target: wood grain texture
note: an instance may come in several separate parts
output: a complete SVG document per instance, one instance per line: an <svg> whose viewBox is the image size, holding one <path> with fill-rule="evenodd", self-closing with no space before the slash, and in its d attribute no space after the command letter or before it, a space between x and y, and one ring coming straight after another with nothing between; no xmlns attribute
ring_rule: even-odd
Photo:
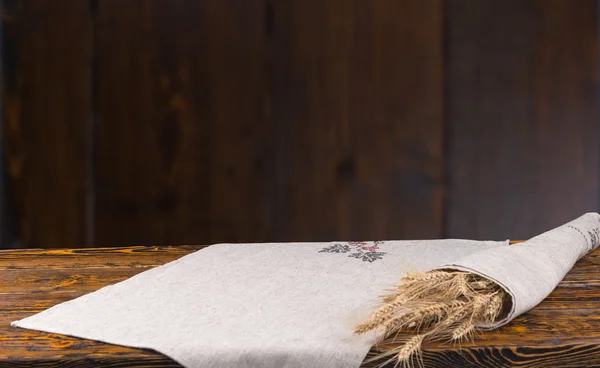
<svg viewBox="0 0 600 368"><path fill-rule="evenodd" d="M19 250L9 250L0 252L0 277L2 281L0 288L0 367L181 367L176 362L152 351L131 349L99 343L89 340L11 328L9 322L43 310L56 304L67 301L100 288L126 279L140 272L177 259L205 246L162 247L144 247L94 248L87 249Z"/></svg>
<svg viewBox="0 0 600 368"><path fill-rule="evenodd" d="M264 240L268 223L267 204L268 185L262 185L268 166L267 157L270 135L266 94L266 73L263 55L264 23L264 6L255 2L239 1L114 1L99 1L97 11L98 105L95 170L97 203L96 244L103 246L115 245L204 243Z"/></svg>
<svg viewBox="0 0 600 368"><path fill-rule="evenodd" d="M598 192L599 142L597 6L597 1L519 0L484 2L464 0L449 0L447 4L447 113L449 160L449 174L446 236L466 238L529 237L597 208L599 200Z"/></svg>
<svg viewBox="0 0 600 368"><path fill-rule="evenodd" d="M24 247L60 247L301 240L433 238L442 236L470 238L529 237L598 207L599 127L596 2L592 0L423 1L415 0L244 1L150 0L5 0L3 4L3 89L5 149L19 224L17 235Z"/></svg>
<svg viewBox="0 0 600 368"><path fill-rule="evenodd" d="M203 72L209 77L209 87L196 86L207 95L206 105L209 109L211 161L209 181L210 185L210 242L257 242L269 240L269 232L271 228L271 205L273 185L274 135L269 88L271 71L270 46L269 42L271 17L267 5L267 0L236 0L232 1L208 1L203 32L206 36L208 44L203 52L209 60Z"/></svg>
<svg viewBox="0 0 600 368"><path fill-rule="evenodd" d="M444 162L443 143L444 126L443 115L443 1L388 0L367 2L358 0L354 2L353 45L351 51L349 113L353 142L353 155L355 162L356 180L347 184L351 192L350 225L352 238L414 239L442 237L443 197L444 186L443 171Z"/></svg>
<svg viewBox="0 0 600 368"><path fill-rule="evenodd" d="M166 247L129 247L94 249L18 250L0 251L0 279L4 281L0 286L0 367L180 367L166 356L147 350L133 349L65 336L9 327L11 321L23 318L52 306L125 279L144 270L163 264L202 248L204 246ZM496 331L484 332L476 341L459 345L427 344L424 351L424 365L429 368L478 367L565 367L600 366L600 317L597 312L600 301L600 279L597 271L600 266L600 250L596 250L579 261L551 295L538 306ZM380 349L390 348L383 345Z"/></svg>
<svg viewBox="0 0 600 368"><path fill-rule="evenodd" d="M443 172L442 147L443 126L442 33L442 7L439 1L318 1L273 1L273 60L272 95L273 117L276 128L276 179L272 238L280 240L318 240L434 237L441 235Z"/></svg>
<svg viewBox="0 0 600 368"><path fill-rule="evenodd" d="M70 0L55 2L40 0L4 1L2 24L4 34L3 43L3 136L7 163L18 219L18 237L22 247L81 247L87 244L87 161L86 157L90 125L91 100L90 89L91 77L92 21L86 1Z"/></svg>
<svg viewBox="0 0 600 368"><path fill-rule="evenodd" d="M98 105L96 151L97 245L156 243L160 244L236 241L365 239L441 237L443 180L442 137L442 2L391 1L288 1L230 2L181 0L173 2L155 1L99 1L97 15Z"/></svg>
<svg viewBox="0 0 600 368"><path fill-rule="evenodd" d="M274 133L269 92L270 73L269 24L270 20L266 0L236 0L232 1L208 1L203 32L208 38L207 48L203 51L209 59L204 71L209 78L209 87L197 86L207 94L206 105L209 109L211 158L210 177L210 242L258 242L268 240L271 223L270 205L273 173L272 169Z"/></svg>
<svg viewBox="0 0 600 368"><path fill-rule="evenodd" d="M95 244L99 246L145 244L166 244L174 240L185 242L186 238L207 238L209 229L208 195L209 155L209 127L204 96L191 90L204 88L208 82L205 73L205 38L200 29L204 15L199 2L187 1L170 2L137 0L127 2L106 0L98 2L96 17L97 88L97 127L95 133L96 236Z"/></svg>

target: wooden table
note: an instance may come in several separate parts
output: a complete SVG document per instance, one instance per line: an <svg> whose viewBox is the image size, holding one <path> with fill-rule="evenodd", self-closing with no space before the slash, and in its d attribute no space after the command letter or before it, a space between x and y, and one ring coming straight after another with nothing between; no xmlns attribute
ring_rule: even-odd
<svg viewBox="0 0 600 368"><path fill-rule="evenodd" d="M134 247L93 249L17 250L0 251L0 367L180 367L177 363L162 355L151 351L127 348L93 341L9 327L11 321L23 318L52 306L128 278L133 275L165 263L202 248L202 246L179 247ZM579 262L553 293L539 306L497 331L485 333L473 343L465 343L460 346L437 344L425 345L424 367L579 367L600 366L600 249Z"/></svg>

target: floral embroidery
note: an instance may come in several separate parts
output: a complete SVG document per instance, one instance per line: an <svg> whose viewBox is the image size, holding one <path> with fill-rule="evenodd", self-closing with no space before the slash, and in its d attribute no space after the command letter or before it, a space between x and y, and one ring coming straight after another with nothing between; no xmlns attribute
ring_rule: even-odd
<svg viewBox="0 0 600 368"><path fill-rule="evenodd" d="M351 250L349 245L341 244L335 244L332 246L324 248L320 251L318 252L338 253L346 253L350 251Z"/></svg>
<svg viewBox="0 0 600 368"><path fill-rule="evenodd" d="M379 245L383 244L383 241L365 242L360 242L352 241L345 244L336 244L326 247L318 252L335 253L347 253L351 252L348 257L360 259L365 262L371 263L383 257L387 253L379 251Z"/></svg>

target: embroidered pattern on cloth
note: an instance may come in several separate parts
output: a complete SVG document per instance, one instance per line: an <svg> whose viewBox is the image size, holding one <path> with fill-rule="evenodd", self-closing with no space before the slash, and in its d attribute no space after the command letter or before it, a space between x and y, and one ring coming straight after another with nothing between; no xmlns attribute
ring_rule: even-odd
<svg viewBox="0 0 600 368"><path fill-rule="evenodd" d="M596 228L587 231L587 236L577 227L571 225L567 225L566 227L574 230L583 237L588 247L587 251L589 252L590 251L595 248L600 241L600 229Z"/></svg>
<svg viewBox="0 0 600 368"><path fill-rule="evenodd" d="M347 253L351 252L348 257L360 259L363 261L372 263L376 260L381 259L387 253L378 251L380 245L384 244L384 241L364 242L353 241L343 244L338 243L324 248L319 251L319 253Z"/></svg>

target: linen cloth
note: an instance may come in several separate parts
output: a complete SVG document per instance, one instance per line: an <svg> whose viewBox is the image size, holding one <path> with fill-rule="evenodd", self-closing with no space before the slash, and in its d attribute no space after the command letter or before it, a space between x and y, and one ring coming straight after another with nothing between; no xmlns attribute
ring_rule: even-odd
<svg viewBox="0 0 600 368"><path fill-rule="evenodd" d="M566 225L537 237L524 244L509 245L507 241L438 240L304 243L223 244L213 245L164 265L13 323L17 327L63 334L126 346L152 349L168 356L188 368L211 367L358 367L373 344L381 337L378 332L360 335L354 333L354 327L368 318L379 302L379 297L397 284L405 272L424 271L436 268L455 268L468 270L493 279L506 289L513 299L511 311L498 325L504 323L537 304L551 291L579 258L598 245L600 230L600 215L587 214Z"/></svg>
<svg viewBox="0 0 600 368"><path fill-rule="evenodd" d="M450 262L438 268L452 268L471 272L488 278L496 282L506 290L512 301L508 313L502 318L488 327L495 328L505 324L538 304L551 293L577 261L591 251L600 245L600 215L596 213L588 213L564 225L537 236L525 242L512 245L508 247L487 249L469 255L454 262Z"/></svg>

